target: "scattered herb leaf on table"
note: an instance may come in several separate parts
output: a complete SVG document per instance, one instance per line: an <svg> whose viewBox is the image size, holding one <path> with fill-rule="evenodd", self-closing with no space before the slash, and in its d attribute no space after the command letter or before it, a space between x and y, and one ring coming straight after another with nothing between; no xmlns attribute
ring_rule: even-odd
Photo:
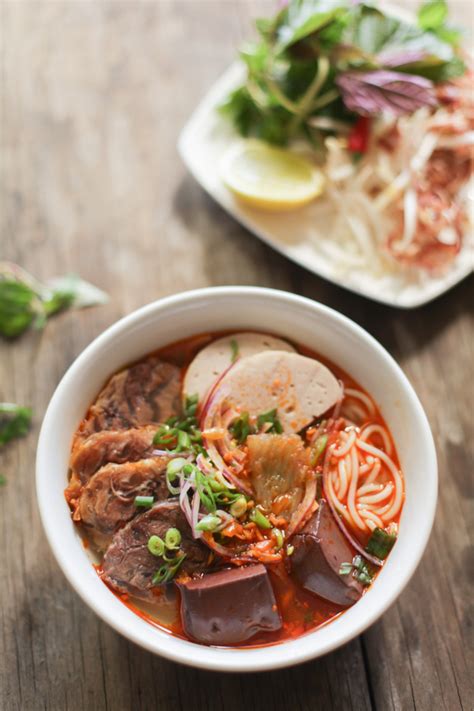
<svg viewBox="0 0 474 711"><path fill-rule="evenodd" d="M38 329L43 328L48 318L59 311L72 307L79 308L106 303L109 298L103 291L74 275L70 275L53 279L45 284L41 283L19 266L8 262L0 262L0 335L6 338L14 338L20 335L31 326Z"/></svg>

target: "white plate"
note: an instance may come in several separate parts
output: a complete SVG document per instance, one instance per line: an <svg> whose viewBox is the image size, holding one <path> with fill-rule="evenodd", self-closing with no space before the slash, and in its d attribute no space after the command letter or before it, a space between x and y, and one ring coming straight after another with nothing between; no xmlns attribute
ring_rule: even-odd
<svg viewBox="0 0 474 711"><path fill-rule="evenodd" d="M201 185L223 208L262 240L285 256L309 270L338 285L377 301L403 308L413 308L428 302L448 290L467 276L472 271L472 250L467 241L465 245L447 272L441 276L434 277L422 272L415 273L398 270L389 274L373 273L364 268L341 269L331 251L331 241L325 237L324 226L315 219L315 203L299 210L286 213L271 213L246 206L238 202L223 184L220 175L220 165L223 156L233 142L239 139L230 122L219 115L217 108L230 92L242 82L245 68L239 63L234 63L219 79L204 98L182 131L178 146L181 157L191 173Z"/></svg>

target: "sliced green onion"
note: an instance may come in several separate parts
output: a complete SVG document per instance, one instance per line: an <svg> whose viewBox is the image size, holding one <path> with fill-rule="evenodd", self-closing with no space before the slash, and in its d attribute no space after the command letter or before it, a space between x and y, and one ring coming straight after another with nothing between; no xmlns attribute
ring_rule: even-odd
<svg viewBox="0 0 474 711"><path fill-rule="evenodd" d="M196 486L200 499L202 503L209 513L214 513L217 509L215 498L206 476L198 469L196 467L195 472Z"/></svg>
<svg viewBox="0 0 474 711"><path fill-rule="evenodd" d="M370 537L365 550L370 554L373 555L382 560L386 558L393 547L397 539L396 535L391 534L380 528L375 528Z"/></svg>
<svg viewBox="0 0 474 711"><path fill-rule="evenodd" d="M257 526L264 529L268 529L272 528L272 524L270 522L266 517L258 508L254 508L250 513L249 517L252 522L256 523Z"/></svg>
<svg viewBox="0 0 474 711"><path fill-rule="evenodd" d="M185 401L184 412L187 417L193 417L196 415L198 404L199 399L199 395L197 393L190 396L186 396Z"/></svg>
<svg viewBox="0 0 474 711"><path fill-rule="evenodd" d="M154 575L151 582L155 585L168 582L174 577L176 573L183 561L186 557L186 553L176 557L169 563L162 565Z"/></svg>
<svg viewBox="0 0 474 711"><path fill-rule="evenodd" d="M208 477L209 484L212 490L217 493L218 492L222 492L227 491L227 486L221 481L215 477Z"/></svg>
<svg viewBox="0 0 474 711"><path fill-rule="evenodd" d="M177 435L177 451L187 450L191 448L191 442L190 435L186 431L179 429Z"/></svg>
<svg viewBox="0 0 474 711"><path fill-rule="evenodd" d="M239 495L233 502L230 506L229 510L230 514L236 518L240 517L246 512L247 508L247 501L244 495Z"/></svg>
<svg viewBox="0 0 474 711"><path fill-rule="evenodd" d="M168 462L166 472L170 481L174 481L176 477L183 469L187 462L187 460L181 457L178 457Z"/></svg>
<svg viewBox="0 0 474 711"><path fill-rule="evenodd" d="M339 574L343 576L349 575L352 571L353 567L352 563L346 562L342 562L339 569Z"/></svg>
<svg viewBox="0 0 474 711"><path fill-rule="evenodd" d="M161 425L158 429L154 437L153 442L156 445L166 448L172 448L176 441L177 432L177 428L171 428L167 425Z"/></svg>
<svg viewBox="0 0 474 711"><path fill-rule="evenodd" d="M291 556L294 552L294 546L290 544L286 546L286 552L287 556Z"/></svg>
<svg viewBox="0 0 474 711"><path fill-rule="evenodd" d="M221 518L212 514L208 514L202 518L196 526L196 529L200 531L213 531L221 522Z"/></svg>
<svg viewBox="0 0 474 711"><path fill-rule="evenodd" d="M165 551L165 543L160 537L156 535L152 535L148 540L147 547L149 551L152 555L162 557Z"/></svg>
<svg viewBox="0 0 474 711"><path fill-rule="evenodd" d="M281 549L283 546L284 540L284 536L283 532L279 529L275 527L272 531L272 533L276 540L277 544L277 550Z"/></svg>
<svg viewBox="0 0 474 711"><path fill-rule="evenodd" d="M148 508L152 506L154 502L154 497L152 496L136 496L134 500L134 505L137 507L143 507Z"/></svg>
<svg viewBox="0 0 474 711"><path fill-rule="evenodd" d="M165 535L165 545L168 550L174 550L178 549L181 542L182 537L180 531L176 528L169 528Z"/></svg>
<svg viewBox="0 0 474 711"><path fill-rule="evenodd" d="M326 448L328 440L328 435L320 435L316 440L312 448L311 453L311 457L310 462L313 467L317 465Z"/></svg>
<svg viewBox="0 0 474 711"><path fill-rule="evenodd" d="M356 580L365 586L370 585L374 577L370 570L368 565L363 559L360 555L356 555L353 559L352 564L354 569L353 574Z"/></svg>

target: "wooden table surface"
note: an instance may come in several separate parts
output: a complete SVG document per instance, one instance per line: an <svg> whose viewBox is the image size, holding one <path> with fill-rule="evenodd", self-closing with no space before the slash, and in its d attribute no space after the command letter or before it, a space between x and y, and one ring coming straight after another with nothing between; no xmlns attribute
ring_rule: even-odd
<svg viewBox="0 0 474 711"><path fill-rule="evenodd" d="M472 491L473 387L472 289L466 281L432 304L407 313L370 302L330 284L292 264L259 242L217 207L188 176L175 151L178 133L198 100L234 56L235 47L249 30L249 19L273 3L203 0L161 0L156 2L4 0L1 5L1 254L44 278L73 271L105 289L112 296L109 305L80 312L68 312L50 321L44 333L30 333L11 344L1 344L0 398L34 406L34 428L26 439L13 443L1 453L0 468L9 481L0 491L1 570L0 708L6 710L227 709L366 710L370 709L466 711L472 705L472 619L469 615L473 568L468 549ZM160 659L131 644L99 620L69 587L51 554L41 527L34 494L34 458L39 425L51 394L69 364L92 339L117 318L156 298L190 288L236 283L274 287L306 295L341 311L369 330L397 359L417 390L433 428L439 458L440 488L436 523L426 554L408 587L384 617L365 634L330 655L297 668L254 675L226 675L193 670ZM463 20L471 12L468 2L457 8Z"/></svg>

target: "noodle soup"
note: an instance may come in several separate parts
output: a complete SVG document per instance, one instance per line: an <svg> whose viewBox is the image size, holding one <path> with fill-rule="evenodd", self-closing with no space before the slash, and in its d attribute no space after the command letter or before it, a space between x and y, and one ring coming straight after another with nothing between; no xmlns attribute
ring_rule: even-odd
<svg viewBox="0 0 474 711"><path fill-rule="evenodd" d="M91 405L75 434L70 457L70 479L65 494L74 519L99 561L97 573L124 603L150 622L174 634L202 644L224 646L251 646L273 644L301 635L331 621L365 595L395 543L404 499L403 477L392 437L373 399L347 374L308 348L262 332L220 333L201 335L164 347L112 376Z"/></svg>

